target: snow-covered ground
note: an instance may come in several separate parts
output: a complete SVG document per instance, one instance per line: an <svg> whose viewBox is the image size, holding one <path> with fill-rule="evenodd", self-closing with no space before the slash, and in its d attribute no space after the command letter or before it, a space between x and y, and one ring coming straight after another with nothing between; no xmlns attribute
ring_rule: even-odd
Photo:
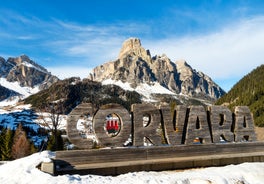
<svg viewBox="0 0 264 184"><path fill-rule="evenodd" d="M74 184L89 183L96 184L109 183L118 184L122 183L129 184L165 184L169 183L178 184L264 184L264 163L245 163L238 165L231 165L223 167L215 167L199 169L194 169L182 171L145 172L137 172L129 173L113 177L111 176L87 175L83 176L77 175L70 175L52 176L43 172L36 168L41 162L49 162L55 155L51 152L46 151L34 154L30 156L10 162L1 166L0 167L0 184L24 184L28 183L49 184L65 184L69 183Z"/></svg>
<svg viewBox="0 0 264 184"><path fill-rule="evenodd" d="M5 79L7 78L2 78L1 76L0 81L0 85L8 89L11 89L21 95L18 95L12 96L2 101L0 101L0 108L2 108L8 106L15 106L18 101L27 97L40 91L39 86L35 86L34 88L28 87L24 87L20 86L18 82L10 82Z"/></svg>
<svg viewBox="0 0 264 184"><path fill-rule="evenodd" d="M31 109L31 105L18 105L16 106L11 106L3 108L0 107L0 126L3 127L8 128L12 130L15 130L17 126L21 123L22 123L23 127L26 127L30 128L35 131L36 134L34 135L31 134L29 137L34 142L35 146L40 146L43 140L47 139L47 135L44 135L38 134L38 131L41 127L45 129L49 129L53 126L51 120L52 116L50 113L42 112L36 113ZM66 129L67 120L67 116L65 115L60 115L59 120L59 124L57 128L64 130Z"/></svg>
<svg viewBox="0 0 264 184"><path fill-rule="evenodd" d="M37 133L37 130L40 126L33 121L37 118L37 117L33 111L31 111L30 106L31 105L23 105L19 106L15 106L7 110L3 109L0 109L0 125L4 127L8 128L12 130L15 130L18 125L19 124L21 123L28 127L30 127L36 131Z"/></svg>
<svg viewBox="0 0 264 184"><path fill-rule="evenodd" d="M5 79L7 78L0 78L0 84L5 87L9 89L11 89L16 92L22 95L24 98L36 93L39 92L39 86L35 86L34 88L28 87L21 87L18 82L9 82Z"/></svg>
<svg viewBox="0 0 264 184"><path fill-rule="evenodd" d="M144 83L143 83L139 85L135 88L132 88L128 82L124 83L121 81L116 81L111 79L107 79L101 82L103 83L101 84L105 85L109 85L111 84L116 85L124 89L125 90L131 91L135 91L144 96L146 98L143 100L148 101L152 101L151 96L151 94L165 94L176 95L173 92L160 85L159 83L155 82L151 85Z"/></svg>
<svg viewBox="0 0 264 184"><path fill-rule="evenodd" d="M46 112L39 112L35 114L39 115L38 116L38 119L34 120L34 122L44 128L49 128L53 126L52 123L52 118L55 118L53 117L58 115L51 114ZM61 130L66 130L67 120L67 115L59 115L58 123L58 127L57 128Z"/></svg>

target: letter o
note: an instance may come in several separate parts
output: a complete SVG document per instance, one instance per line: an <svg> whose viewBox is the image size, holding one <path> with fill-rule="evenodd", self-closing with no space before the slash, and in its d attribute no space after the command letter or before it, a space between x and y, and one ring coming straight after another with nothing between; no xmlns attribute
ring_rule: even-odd
<svg viewBox="0 0 264 184"><path fill-rule="evenodd" d="M101 106L95 115L94 120L93 127L94 125L94 130L100 145L102 146L111 147L121 147L129 137L131 133L131 120L129 112L122 106L121 105L112 103L113 104L108 104ZM118 133L116 136L110 137L107 133L105 129L106 117L110 114L114 114L118 116L120 124L120 128Z"/></svg>

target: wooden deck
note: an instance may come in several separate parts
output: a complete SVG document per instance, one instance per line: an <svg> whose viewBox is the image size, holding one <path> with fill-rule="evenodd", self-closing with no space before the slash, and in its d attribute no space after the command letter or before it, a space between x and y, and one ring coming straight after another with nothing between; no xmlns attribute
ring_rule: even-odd
<svg viewBox="0 0 264 184"><path fill-rule="evenodd" d="M56 167L55 174L88 174L111 175L116 175L129 172L142 171L155 171L170 170L192 168L197 167L216 166L220 166L232 164L237 164L245 162L264 162L264 142L248 142L246 143L211 144L207 145L191 145L148 147L134 147L126 148L104 149L82 150L62 151L56 152L56 158L54 161Z"/></svg>

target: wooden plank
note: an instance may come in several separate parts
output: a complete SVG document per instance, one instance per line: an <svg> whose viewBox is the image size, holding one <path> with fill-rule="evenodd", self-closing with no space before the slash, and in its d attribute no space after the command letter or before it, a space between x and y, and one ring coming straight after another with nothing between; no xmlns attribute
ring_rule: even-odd
<svg viewBox="0 0 264 184"><path fill-rule="evenodd" d="M212 144L202 145L189 145L171 146L135 147L129 148L107 149L83 150L62 151L56 152L56 157L55 161L59 167L58 172L74 172L78 173L78 170L87 171L88 173L92 171L105 171L114 175L127 170L136 171L145 169L148 170L155 170L178 169L193 167L214 166L240 163L248 161L252 162L259 161L264 161L264 142L249 142L247 143Z"/></svg>

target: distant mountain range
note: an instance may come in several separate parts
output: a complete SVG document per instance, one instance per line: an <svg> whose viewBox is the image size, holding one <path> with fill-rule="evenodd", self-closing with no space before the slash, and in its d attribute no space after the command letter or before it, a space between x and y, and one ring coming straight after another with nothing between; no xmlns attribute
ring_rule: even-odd
<svg viewBox="0 0 264 184"><path fill-rule="evenodd" d="M11 57L6 60L0 56L0 101L11 101L15 98L24 98L36 93L41 90L49 88L51 85L59 80L58 78L50 73L43 67L32 61L27 55L22 55L18 57Z"/></svg>
<svg viewBox="0 0 264 184"><path fill-rule="evenodd" d="M261 65L242 78L239 82L234 85L231 90L217 101L216 104L221 105L225 105L229 107L230 108L241 105L244 106L249 106L250 109L253 114L255 123L257 126L261 126L264 127L264 65Z"/></svg>
<svg viewBox="0 0 264 184"><path fill-rule="evenodd" d="M217 99L225 94L224 90L220 87L209 77L203 73L195 70L183 60L181 61L173 62L164 54L160 56L151 56L150 51L143 48L141 42L138 38L130 38L124 42L117 59L113 61L103 64L94 68L88 79L85 79L85 82L78 79L78 85L86 85L87 89L92 90L98 90L91 92L103 98L107 98L107 94L103 95L99 92L105 88L114 88L114 86L119 86L119 98L123 98L120 91L124 94L129 94L125 91L129 91L140 96L140 102L144 102L159 103L176 101L177 104L213 104ZM43 67L34 62L26 55L5 59L0 56L0 101L7 101L18 97L25 98L45 89L47 94L48 88L54 84L57 88L53 89L51 93L45 95L50 96L56 94L56 90L61 92L61 89L71 85L68 81L72 79L61 81L55 76L50 73ZM79 94L78 103L87 98L81 91L77 91L73 92L68 90L69 94L63 91L64 97L57 95L64 99L73 98ZM97 82L97 85L103 85L102 87L90 88L89 85ZM43 97L38 101L43 101ZM37 97L34 97L36 103ZM78 101L75 101L75 106ZM83 88L81 90L87 90ZM75 100L69 100L73 102Z"/></svg>

